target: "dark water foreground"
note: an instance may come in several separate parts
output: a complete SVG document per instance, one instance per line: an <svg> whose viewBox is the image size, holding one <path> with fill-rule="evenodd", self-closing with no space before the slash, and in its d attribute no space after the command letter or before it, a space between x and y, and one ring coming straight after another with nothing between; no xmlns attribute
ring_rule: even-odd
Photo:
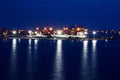
<svg viewBox="0 0 120 80"><path fill-rule="evenodd" d="M0 80L120 80L120 41L118 40L101 41L93 40L89 41L71 40L47 40L27 39L7 39L9 40L4 39L0 39Z"/></svg>

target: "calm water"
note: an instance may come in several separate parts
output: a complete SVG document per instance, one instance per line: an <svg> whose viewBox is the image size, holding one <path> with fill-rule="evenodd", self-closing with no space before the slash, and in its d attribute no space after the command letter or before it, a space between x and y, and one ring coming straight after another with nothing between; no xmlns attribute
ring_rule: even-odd
<svg viewBox="0 0 120 80"><path fill-rule="evenodd" d="M9 40L4 39L0 39L0 80L120 80L120 40L106 41L99 41L95 40L89 41L69 40L40 40L34 39L36 40L26 39L7 39Z"/></svg>

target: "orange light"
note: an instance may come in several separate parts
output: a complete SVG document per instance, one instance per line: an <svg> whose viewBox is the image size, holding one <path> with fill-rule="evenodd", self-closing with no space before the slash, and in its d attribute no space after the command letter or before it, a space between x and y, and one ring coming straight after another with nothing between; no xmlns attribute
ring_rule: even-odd
<svg viewBox="0 0 120 80"><path fill-rule="evenodd" d="M50 32L47 33L50 34Z"/></svg>
<svg viewBox="0 0 120 80"><path fill-rule="evenodd" d="M65 29L68 30L68 28Z"/></svg>
<svg viewBox="0 0 120 80"><path fill-rule="evenodd" d="M52 31L53 30L50 26L49 30Z"/></svg>
<svg viewBox="0 0 120 80"><path fill-rule="evenodd" d="M77 28L77 31L80 31L80 28Z"/></svg>

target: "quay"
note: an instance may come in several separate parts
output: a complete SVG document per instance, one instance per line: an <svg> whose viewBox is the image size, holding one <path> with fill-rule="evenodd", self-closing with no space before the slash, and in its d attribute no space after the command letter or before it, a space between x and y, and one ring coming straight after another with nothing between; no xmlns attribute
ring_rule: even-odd
<svg viewBox="0 0 120 80"><path fill-rule="evenodd" d="M94 37L90 38L86 37L87 38L70 38L72 37L66 38L62 38L48 37L0 37L0 39L34 39L47 40L55 40L59 39L66 40L115 40L119 38L114 37L100 38L92 38Z"/></svg>
<svg viewBox="0 0 120 80"><path fill-rule="evenodd" d="M51 27L42 29L41 29L37 27L36 28L35 30L8 30L0 29L0 38L5 39L14 39L12 38L21 39L64 39L79 40L110 40L119 39L120 33L119 31L110 30L112 31L105 30L103 31L97 30L93 30L91 31L84 27L78 26L77 26L72 28L64 27L63 29L55 30Z"/></svg>

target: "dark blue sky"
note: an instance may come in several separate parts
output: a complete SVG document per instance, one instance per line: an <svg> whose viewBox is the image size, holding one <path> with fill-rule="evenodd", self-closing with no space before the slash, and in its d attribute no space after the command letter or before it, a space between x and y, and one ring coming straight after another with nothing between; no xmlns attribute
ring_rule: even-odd
<svg viewBox="0 0 120 80"><path fill-rule="evenodd" d="M91 29L120 29L120 1L118 0L0 0L0 26L6 26L16 28L14 27L23 28L29 28L29 26L41 25L42 26L49 25L53 25L58 27L64 25L78 24L86 26ZM28 27L25 27L26 26Z"/></svg>

